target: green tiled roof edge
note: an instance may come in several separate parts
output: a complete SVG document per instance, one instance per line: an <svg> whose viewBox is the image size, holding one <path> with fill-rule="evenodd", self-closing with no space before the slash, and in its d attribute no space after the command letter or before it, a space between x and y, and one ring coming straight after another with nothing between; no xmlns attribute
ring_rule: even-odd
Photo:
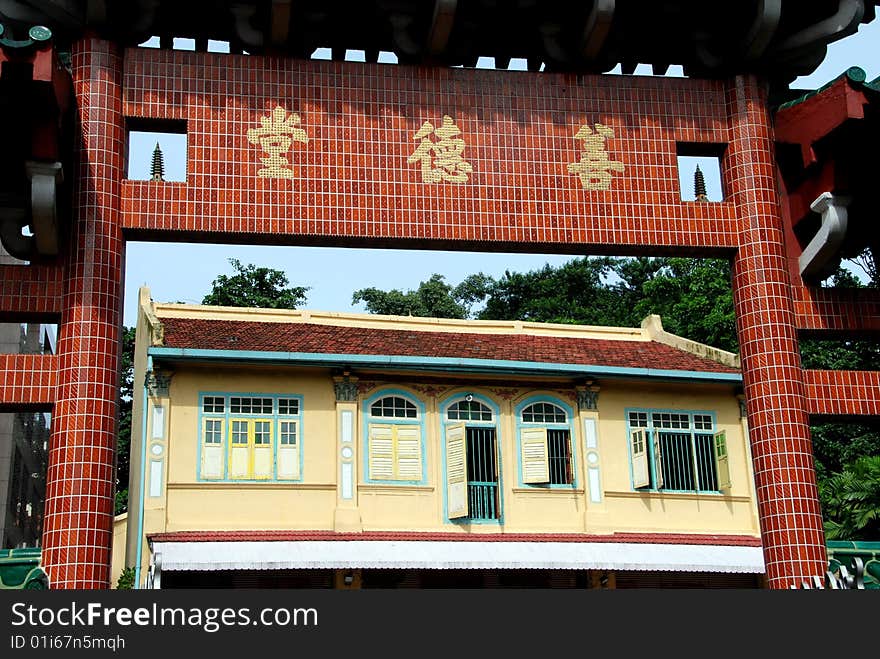
<svg viewBox="0 0 880 659"><path fill-rule="evenodd" d="M844 72L822 86L815 90L808 92L797 98L779 105L776 109L777 111L797 105L814 96L820 93L834 84L844 77L853 85L867 88L873 91L880 91L880 77L870 82L865 82L867 77L866 72L859 67L853 67L849 68Z"/></svg>

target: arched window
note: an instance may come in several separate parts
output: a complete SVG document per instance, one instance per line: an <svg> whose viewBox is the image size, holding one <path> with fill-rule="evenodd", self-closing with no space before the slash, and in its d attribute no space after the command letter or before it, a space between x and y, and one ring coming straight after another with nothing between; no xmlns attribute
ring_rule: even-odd
<svg viewBox="0 0 880 659"><path fill-rule="evenodd" d="M370 408L370 415L374 417L387 418L408 418L413 419L418 418L418 408L411 401L399 396L385 396L372 404Z"/></svg>
<svg viewBox="0 0 880 659"><path fill-rule="evenodd" d="M567 485L574 485L574 467L569 414L562 405L546 401L538 401L526 404L519 410L519 434L522 481L526 484Z"/></svg>
<svg viewBox="0 0 880 659"><path fill-rule="evenodd" d="M395 393L379 394L373 402L367 401L365 419L367 445L365 469L367 481L394 481L412 483L424 482L424 470L422 415L421 404Z"/></svg>
<svg viewBox="0 0 880 659"><path fill-rule="evenodd" d="M539 402L526 406L521 413L523 423L542 423L546 424L559 423L567 423L567 416L565 411L557 405L546 402Z"/></svg>
<svg viewBox="0 0 880 659"><path fill-rule="evenodd" d="M480 400L472 394L456 394L439 407L444 417L444 442L446 485L446 510L448 519L465 519L478 522L496 522L502 519L497 417L499 411L489 399Z"/></svg>
<svg viewBox="0 0 880 659"><path fill-rule="evenodd" d="M484 421L491 422L493 418L492 410L484 404L475 400L469 400L464 399L454 403L447 408L447 419L453 421Z"/></svg>

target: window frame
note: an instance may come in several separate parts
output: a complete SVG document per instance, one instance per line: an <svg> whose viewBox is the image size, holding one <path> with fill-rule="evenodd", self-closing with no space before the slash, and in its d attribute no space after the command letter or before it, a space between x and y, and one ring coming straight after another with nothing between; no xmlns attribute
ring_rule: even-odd
<svg viewBox="0 0 880 659"><path fill-rule="evenodd" d="M443 506L443 523L458 525L500 525L504 523L504 476L500 406L492 399L484 395L471 392L459 392L453 393L438 403L440 422L440 458L442 466L441 479ZM466 430L469 426L495 429L496 465L498 480L498 517L493 519L472 518L469 511L467 516L449 519L448 492L447 435L448 425L462 424L465 432L465 456L467 452L467 435ZM455 403L465 401L468 395L472 396L473 400L489 408L493 416L492 421L476 420L449 420L447 411ZM467 465L465 465L465 484L467 476Z"/></svg>
<svg viewBox="0 0 880 659"><path fill-rule="evenodd" d="M630 487L632 491L637 492L694 494L712 496L722 496L726 493L721 487L721 476L718 472L716 452L716 437L719 431L716 411L661 408L633 408L624 408L626 427L627 450L630 472ZM675 489L662 486L656 487L658 480L655 453L655 436L658 431L690 435L691 475L695 486L699 484L699 468L697 464L697 454L696 435L708 437L710 454L715 462L715 477L717 489ZM632 439L632 432L641 429L645 431L645 449L647 454L649 485L645 487L635 487ZM654 428L654 416L658 414L686 415L688 419L688 428ZM633 413L646 415L647 426L631 426L631 417ZM696 417L709 417L711 424L711 428L697 428ZM729 461L729 442L725 440L725 446L727 450L727 458Z"/></svg>
<svg viewBox="0 0 880 659"><path fill-rule="evenodd" d="M424 402L411 392L399 389L383 388L364 400L361 411L363 420L362 441L363 450L362 469L363 483L374 485L398 485L402 486L411 485L427 485L427 466L425 420L426 416ZM386 425L395 426L417 426L419 434L421 476L419 480L394 478L370 478L370 433L372 425L382 426ZM372 406L379 400L390 397L402 398L416 407L416 417L398 417L372 416ZM392 474L398 468L392 463ZM396 455L393 444L392 449Z"/></svg>
<svg viewBox="0 0 880 659"><path fill-rule="evenodd" d="M304 452L303 448L304 428L303 416L304 412L304 399L302 394L286 393L267 393L200 391L198 395L198 426L199 430L196 481L200 483L298 483L303 481ZM223 431L222 438L223 463L221 477L206 477L203 473L203 451L205 447L205 429L208 420L220 420ZM278 464L282 421L293 421L296 425L296 444L298 471L296 478L279 478ZM248 444L249 458L248 477L232 477L230 473L233 421L245 421L248 425ZM272 469L268 477L254 477L253 462L255 443L256 421L269 422L269 427ZM231 400L233 398L255 398L272 399L272 413L257 412L245 413L231 411ZM297 401L298 414L279 414L279 403L281 399ZM205 412L205 402L206 398L223 399L223 412Z"/></svg>
<svg viewBox="0 0 880 659"><path fill-rule="evenodd" d="M578 463L576 421L577 416L573 408L558 397L547 394L538 394L527 397L514 407L514 412L516 423L516 448L518 468L518 479L519 487L535 489L577 490L579 481L578 474ZM571 483L549 483L549 477L547 483L524 483L523 463L522 456L523 430L530 428L542 428L546 430L567 430L570 451L569 460L569 466L571 474ZM555 422L551 423L531 421L523 421L523 413L525 409L537 403L549 403L559 408L566 414L566 423ZM550 442L547 436L548 470L550 457Z"/></svg>

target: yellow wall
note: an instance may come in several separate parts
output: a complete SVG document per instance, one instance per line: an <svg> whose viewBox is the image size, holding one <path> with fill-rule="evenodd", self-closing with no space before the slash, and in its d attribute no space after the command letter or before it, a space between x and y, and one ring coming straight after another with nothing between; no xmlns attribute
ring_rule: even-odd
<svg viewBox="0 0 880 659"><path fill-rule="evenodd" d="M113 526L113 539L111 565L111 586L115 588L122 570L126 567L125 547L126 541L127 512L114 517Z"/></svg>
<svg viewBox="0 0 880 659"><path fill-rule="evenodd" d="M357 479L363 481L364 471L362 402L384 388L406 391L425 404L426 480L425 485L359 484L357 505L363 530L410 530L483 533L542 532L667 532L759 535L753 486L737 400L730 385L646 385L640 382L602 381L598 401L598 441L602 486L602 502L590 502L585 476L584 433L573 386L563 383L547 384L548 388L504 389L502 396L476 384L471 387L431 385L442 392L429 396L401 383L382 385L361 394L355 428L358 451ZM336 401L330 372L326 369L196 366L178 367L171 383L166 491L162 498L146 498L145 533L188 530L333 530L337 499L337 440ZM301 449L304 453L302 483L202 483L198 482L199 392L294 394L304 397ZM631 487L625 409L629 407L716 412L716 430L727 430L732 480L732 490L725 495L635 492ZM470 393L490 399L501 411L499 426L503 523L450 523L444 516L444 475L439 404L455 392ZM513 410L523 399L542 394L556 397L575 411L576 489L533 489L518 483L518 445Z"/></svg>

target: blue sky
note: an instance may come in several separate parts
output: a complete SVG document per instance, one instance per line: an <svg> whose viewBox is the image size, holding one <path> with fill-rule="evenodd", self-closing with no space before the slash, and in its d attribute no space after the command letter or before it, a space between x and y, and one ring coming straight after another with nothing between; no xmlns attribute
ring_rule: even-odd
<svg viewBox="0 0 880 659"><path fill-rule="evenodd" d="M506 269L524 271L539 268L547 263L558 265L574 257L569 255L517 254L302 247L284 247L128 242L126 262L124 324L129 326L135 323L138 286L149 285L154 300L198 303L210 289L211 282L219 274L231 274L228 258L284 270L293 285L310 286L306 308L333 311L364 311L363 306L350 304L353 291L365 287L411 289L437 271L454 285L476 271L500 277ZM880 75L880 22L880 18L861 26L858 33L829 46L827 57L813 74L796 80L791 87L801 89L815 89L852 66L864 68L870 80ZM156 136L131 136L131 178L146 178ZM184 180L183 145L169 139L162 142L167 180ZM690 171L683 171L682 189L690 191L692 178ZM493 67L494 61L482 57L477 66ZM362 53L349 51L349 59L363 61ZM710 198L719 196L709 175ZM510 68L524 68L524 62L513 60ZM315 58L327 58L326 52L316 51ZM648 73L647 67L640 67L635 74ZM179 47L191 47L186 40L180 40ZM221 51L224 45L214 44ZM385 61L394 61L392 54Z"/></svg>

